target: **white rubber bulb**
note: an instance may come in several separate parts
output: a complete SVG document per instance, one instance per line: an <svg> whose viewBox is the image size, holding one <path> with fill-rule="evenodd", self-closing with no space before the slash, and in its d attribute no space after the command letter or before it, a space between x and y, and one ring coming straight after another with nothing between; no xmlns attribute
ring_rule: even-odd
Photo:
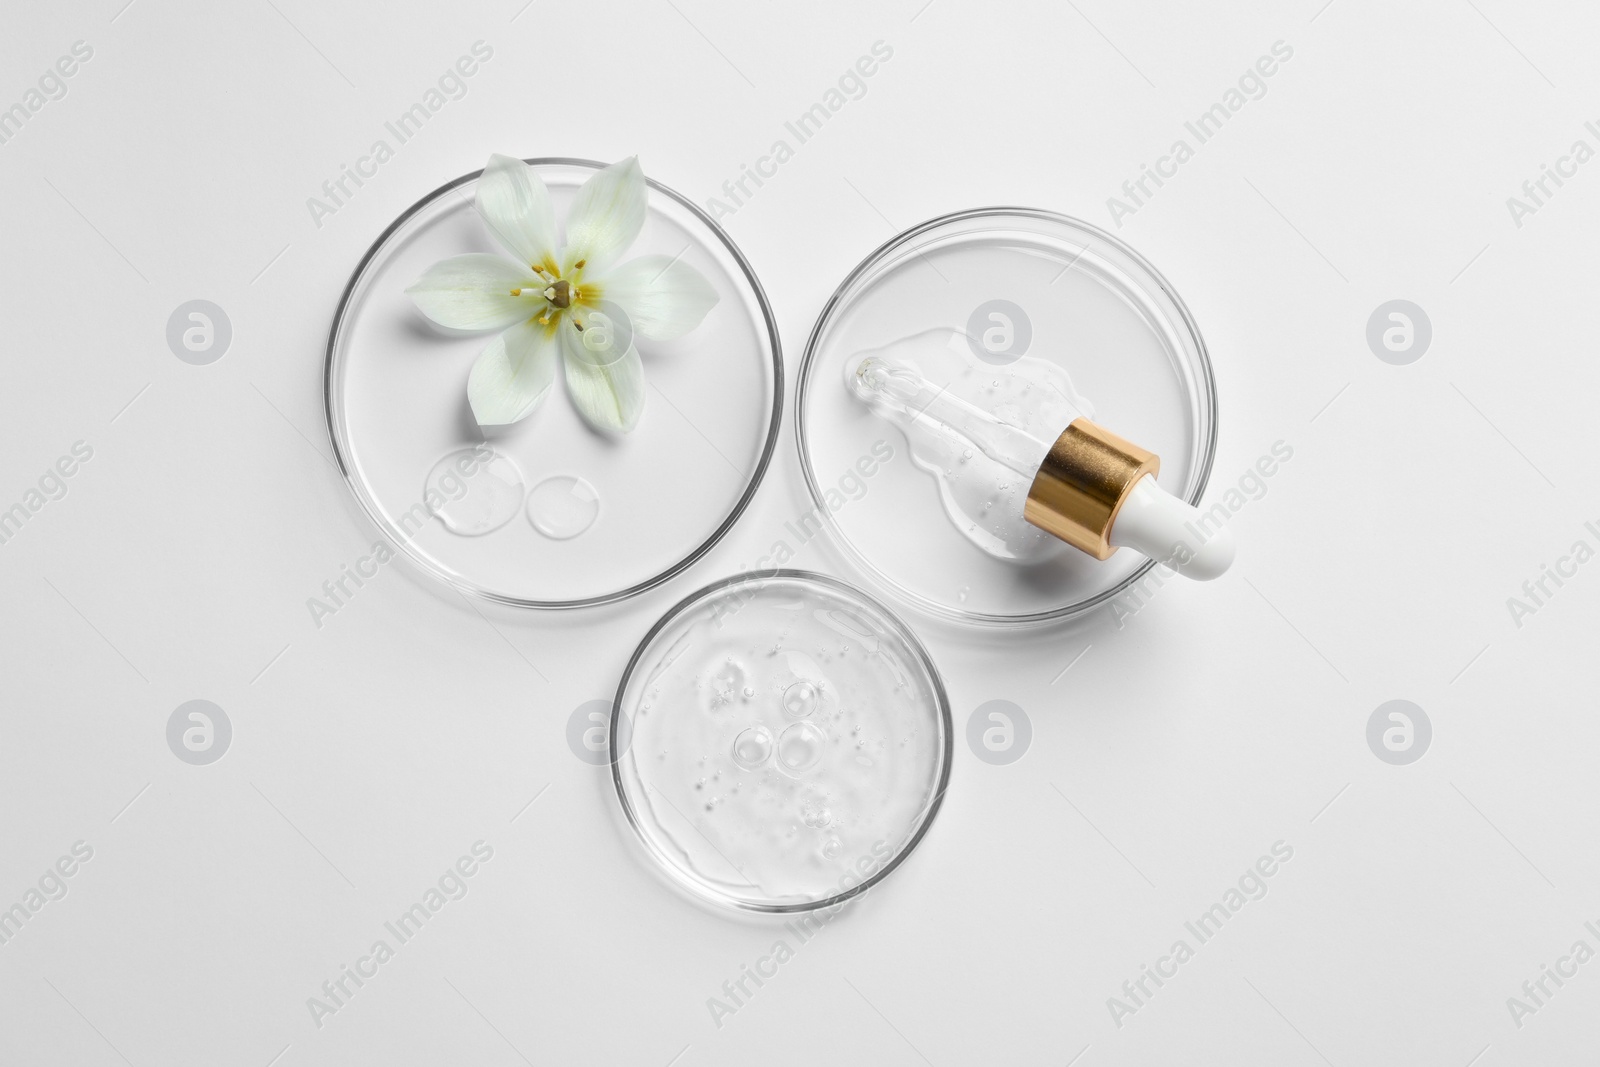
<svg viewBox="0 0 1600 1067"><path fill-rule="evenodd" d="M1136 482L1118 512L1109 536L1111 545L1130 548L1168 566L1188 578L1204 581L1219 577L1233 564L1235 544L1231 530L1221 526L1206 536L1202 527L1202 512L1159 487L1153 476L1147 474Z"/></svg>

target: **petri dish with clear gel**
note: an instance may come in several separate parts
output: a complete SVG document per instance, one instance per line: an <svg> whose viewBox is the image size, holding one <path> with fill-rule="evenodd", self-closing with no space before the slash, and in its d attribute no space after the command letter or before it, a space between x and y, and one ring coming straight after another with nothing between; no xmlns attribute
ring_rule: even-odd
<svg viewBox="0 0 1600 1067"><path fill-rule="evenodd" d="M950 778L952 729L948 700L936 669L913 633L880 603L835 579L795 570L743 574L706 587L672 608L644 638L623 676L614 705L610 739L614 781L627 821L669 880L702 900L741 910L772 913L802 911L839 903L875 884L901 863L928 830Z"/></svg>
<svg viewBox="0 0 1600 1067"><path fill-rule="evenodd" d="M914 227L877 249L843 281L814 326L799 374L796 410L799 457L814 506L806 525L829 530L848 558L895 598L935 616L976 624L1035 624L1072 617L1112 599L1154 564L1125 547L1101 562L1025 525L1021 510L1030 484L955 443L957 436L919 431L914 420L891 421L861 401L858 370L867 364L918 371L904 391L907 404L944 394L999 414L1037 438L1052 441L1076 412L1160 455L1159 485L1192 504L1200 499L1212 466L1216 429L1215 388L1207 351L1191 316L1166 279L1123 242L1082 221L1034 209L1004 207L958 212Z"/></svg>
<svg viewBox="0 0 1600 1067"><path fill-rule="evenodd" d="M615 438L589 430L568 401L561 375L540 408L519 424L486 432L477 427L466 401L467 373L494 333L456 334L431 325L403 291L437 260L468 252L501 252L473 208L477 171L438 187L399 216L368 250L347 286L330 331L325 376L326 415L339 466L359 504L389 540L426 571L465 592L514 605L557 609L617 601L656 586L689 566L723 537L750 501L772 457L782 407L783 369L775 323L760 285L743 257L724 233L690 200L651 179L644 230L622 259L651 253L677 257L702 272L720 299L697 329L670 343L639 341L647 391L643 416L632 433ZM557 219L563 219L578 187L602 164L570 159L529 159L548 187Z"/></svg>

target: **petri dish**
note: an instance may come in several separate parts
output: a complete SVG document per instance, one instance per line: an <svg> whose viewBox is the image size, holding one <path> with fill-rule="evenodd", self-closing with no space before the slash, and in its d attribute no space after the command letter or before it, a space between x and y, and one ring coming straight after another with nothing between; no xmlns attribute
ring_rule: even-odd
<svg viewBox="0 0 1600 1067"><path fill-rule="evenodd" d="M1214 381L1206 348L1191 316L1169 283L1133 249L1098 228L1062 215L1027 208L997 207L951 214L911 228L874 251L839 286L813 327L799 375L796 405L798 455L814 506L807 524L828 529L849 558L894 598L935 616L976 624L1035 624L1072 617L1112 599L1154 564L1126 548L1102 562L1053 541L1039 559L998 559L975 546L944 505L952 489L959 492L963 455L930 456L846 389L846 370L868 353L921 352L943 369L933 386L1005 393L1027 373L1069 383L1085 416L1162 457L1158 483L1192 504L1200 500L1213 462L1217 417ZM1027 484L1004 486L1020 520Z"/></svg>
<svg viewBox="0 0 1600 1067"><path fill-rule="evenodd" d="M800 571L765 571L735 576L698 591L670 610L640 643L621 681L614 704L610 738L614 781L627 821L668 879L698 898L733 909L770 913L802 911L841 903L879 882L907 856L927 832L948 784L952 756L950 707L940 677L916 636L883 605L836 579Z"/></svg>
<svg viewBox="0 0 1600 1067"><path fill-rule="evenodd" d="M466 402L466 381L474 360L495 334L457 334L431 325L403 292L438 259L469 252L500 252L472 206L479 171L459 177L426 195L392 223L365 254L343 294L330 331L325 372L326 415L339 467L360 506L391 542L426 571L463 591L495 601L537 608L566 608L617 601L661 584L699 559L728 531L750 501L771 459L782 409L783 371L779 339L765 295L745 259L721 229L686 197L650 179L645 229L623 258L655 253L676 257L698 269L718 291L719 301L696 330L670 343L639 341L647 392L643 416L634 431L617 439L588 429L566 398L562 378L532 417L505 429L480 431ZM532 159L562 220L577 190L601 164L575 159Z"/></svg>

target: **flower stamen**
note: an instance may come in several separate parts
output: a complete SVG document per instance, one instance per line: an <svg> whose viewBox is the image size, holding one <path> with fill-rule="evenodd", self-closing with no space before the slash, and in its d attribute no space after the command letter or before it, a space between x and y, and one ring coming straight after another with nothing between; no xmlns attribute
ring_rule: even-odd
<svg viewBox="0 0 1600 1067"><path fill-rule="evenodd" d="M564 279L558 279L543 291L543 296L557 308L564 309L571 306L575 293L570 282Z"/></svg>

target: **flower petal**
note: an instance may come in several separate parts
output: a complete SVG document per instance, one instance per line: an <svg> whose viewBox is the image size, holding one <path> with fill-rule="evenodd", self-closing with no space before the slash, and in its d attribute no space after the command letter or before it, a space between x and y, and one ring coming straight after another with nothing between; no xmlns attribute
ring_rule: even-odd
<svg viewBox="0 0 1600 1067"><path fill-rule="evenodd" d="M512 296L510 291L521 288L537 289L542 285L529 270L500 256L486 253L474 253L443 260L429 268L418 281L406 290L423 314L440 325L461 330L484 330L501 328L529 316L536 309L528 298Z"/></svg>
<svg viewBox="0 0 1600 1067"><path fill-rule="evenodd" d="M491 156L477 184L475 206L489 229L504 247L526 265L542 265L547 261L553 263L557 244L554 215L547 188L534 170L521 160L497 154Z"/></svg>
<svg viewBox="0 0 1600 1067"><path fill-rule="evenodd" d="M626 308L637 333L651 339L666 341L680 337L696 327L719 299L718 293L700 272L677 258L663 255L648 255L633 259L606 273L600 284L606 298Z"/></svg>
<svg viewBox="0 0 1600 1067"><path fill-rule="evenodd" d="M630 157L593 174L578 191L566 221L566 266L570 268L581 260L589 270L614 262L638 236L644 225L646 210L647 184L636 157Z"/></svg>
<svg viewBox="0 0 1600 1067"><path fill-rule="evenodd" d="M468 382L468 398L476 421L483 427L507 425L527 418L546 396L554 379L557 345L552 331L528 321L511 327L495 338L474 363Z"/></svg>
<svg viewBox="0 0 1600 1067"><path fill-rule="evenodd" d="M613 305L602 304L601 308L587 312L582 320L586 328L580 331L570 321L562 324L560 331L568 393L581 416L596 430L626 434L636 426L644 406L644 381L642 364L625 313Z"/></svg>

